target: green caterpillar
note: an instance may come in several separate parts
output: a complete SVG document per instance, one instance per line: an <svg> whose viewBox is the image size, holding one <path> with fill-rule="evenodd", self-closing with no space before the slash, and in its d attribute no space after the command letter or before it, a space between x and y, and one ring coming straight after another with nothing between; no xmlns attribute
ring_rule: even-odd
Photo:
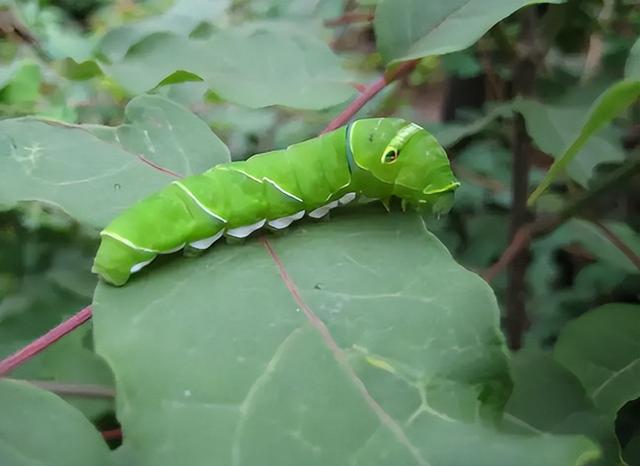
<svg viewBox="0 0 640 466"><path fill-rule="evenodd" d="M313 218L322 218L333 208L349 203L359 196L382 200L387 206L391 195L401 198L404 206L409 204L417 208L427 208L436 213L448 211L453 204L453 192L459 185L452 172L445 151L432 135L418 125L396 118L375 118L358 120L336 130L281 150L256 155L245 161L220 164L203 173L173 182L161 191L137 203L118 217L101 232L101 242L92 270L109 283L119 286L125 284L133 273L137 272L161 254L173 253L187 247L203 251L223 236L242 238L265 226L280 230L306 215Z"/></svg>

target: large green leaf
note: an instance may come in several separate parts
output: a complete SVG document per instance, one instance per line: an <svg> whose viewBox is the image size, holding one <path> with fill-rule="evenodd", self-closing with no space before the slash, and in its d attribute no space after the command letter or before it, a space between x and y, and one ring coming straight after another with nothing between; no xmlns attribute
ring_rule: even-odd
<svg viewBox="0 0 640 466"><path fill-rule="evenodd" d="M540 196L564 171L585 145L591 137L609 123L624 110L637 100L640 95L640 80L631 79L619 82L604 92L590 110L587 118L579 134L571 143L556 159L543 180L529 197L528 203L533 205Z"/></svg>
<svg viewBox="0 0 640 466"><path fill-rule="evenodd" d="M108 448L99 434L81 413L50 392L43 391L28 384L6 380L0 380L0 454L0 464L8 466L37 466L41 465L54 466L106 466L110 464Z"/></svg>
<svg viewBox="0 0 640 466"><path fill-rule="evenodd" d="M176 177L162 171L153 163L164 163L191 173L228 160L228 151L215 135L198 119L180 107L163 98L144 96L132 101L127 113L132 123L116 128L72 126L50 121L29 118L0 121L0 171L3 175L3 181L0 185L0 203L10 205L27 200L36 200L59 206L80 222L99 228L104 226L118 213L136 201L156 191ZM106 140L99 139L92 131Z"/></svg>
<svg viewBox="0 0 640 466"><path fill-rule="evenodd" d="M562 156L563 152L579 134L583 126L584 118L589 109L578 106L567 106L547 105L531 100L519 99L514 104L514 108L524 116L528 132L537 146L543 151L557 158ZM573 180L586 187L597 165L608 162L619 162L624 160L625 155L618 138L602 134L598 134L589 139L580 150L579 156L572 159L567 167L567 173Z"/></svg>
<svg viewBox="0 0 640 466"><path fill-rule="evenodd" d="M528 5L540 3L563 3L564 0L462 0L437 1L416 0L379 0L374 21L378 48L386 62L390 63L420 58L431 55L441 55L465 49L475 42L494 25L517 10Z"/></svg>
<svg viewBox="0 0 640 466"><path fill-rule="evenodd" d="M591 438L600 444L605 454L598 464L609 466L621 464L619 447L615 436L613 423L609 423L598 413L577 377L556 361L550 354L529 350L523 350L513 355L511 363L514 389L505 409L503 428L508 431L524 433L582 434Z"/></svg>
<svg viewBox="0 0 640 466"><path fill-rule="evenodd" d="M231 3L231 0L177 0L170 8L162 14L143 19L139 21L111 29L102 39L98 47L101 53L105 54L108 59L113 61L122 59L130 47L149 35L159 32L168 32L187 37L200 23L213 21L221 16Z"/></svg>
<svg viewBox="0 0 640 466"><path fill-rule="evenodd" d="M102 65L103 70L125 88L133 93L143 92L162 84L198 80L204 80L209 87L224 99L250 107L262 107L276 104L305 109L321 109L342 103L354 94L349 74L341 68L339 60L324 43L312 35L294 27L267 23L241 26L220 31L207 40L190 39L171 34L155 34L147 38L131 49L124 59L109 65Z"/></svg>
<svg viewBox="0 0 640 466"><path fill-rule="evenodd" d="M560 335L554 350L555 358L578 377L597 407L613 422L619 409L627 402L640 397L640 330L640 306L628 304L607 304L591 311L566 325Z"/></svg>
<svg viewBox="0 0 640 466"><path fill-rule="evenodd" d="M96 126L87 126L91 131L105 141L118 144L129 152L141 155L154 162L183 176L200 173L217 164L230 161L229 149L210 129L206 123L194 114L177 104L163 97L152 95L143 95L133 99L125 108L125 116L130 123L116 127Z"/></svg>
<svg viewBox="0 0 640 466"><path fill-rule="evenodd" d="M118 380L119 417L125 432L125 444L137 465L209 465L213 457L219 465L442 465L578 465L599 453L592 443L581 437L523 437L500 434L489 422L498 415L510 387L496 301L489 287L478 277L458 265L417 216L376 212L341 212L330 222L300 224L283 237L269 239L272 246L253 240L237 246L219 245L198 260L176 258L151 267L120 290L101 283L94 297L94 323L97 351L109 361Z"/></svg>

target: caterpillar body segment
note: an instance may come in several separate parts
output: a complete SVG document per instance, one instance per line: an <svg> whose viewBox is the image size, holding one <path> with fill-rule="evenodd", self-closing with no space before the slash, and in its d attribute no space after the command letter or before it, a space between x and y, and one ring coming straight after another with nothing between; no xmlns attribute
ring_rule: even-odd
<svg viewBox="0 0 640 466"><path fill-rule="evenodd" d="M447 211L452 203L452 194L459 184L453 175L445 152L432 135L414 124L395 117L359 120L319 137L290 146L286 149L255 155L245 161L221 164L201 174L173 182L159 192L137 203L118 217L101 232L101 243L92 269L110 284L124 285L131 275L150 263L160 254L168 254L186 247L202 250L208 248L224 235L241 239L261 228L283 229L305 216L321 218L332 209L350 203L358 196L386 200L395 195L417 208L429 207L436 212Z"/></svg>

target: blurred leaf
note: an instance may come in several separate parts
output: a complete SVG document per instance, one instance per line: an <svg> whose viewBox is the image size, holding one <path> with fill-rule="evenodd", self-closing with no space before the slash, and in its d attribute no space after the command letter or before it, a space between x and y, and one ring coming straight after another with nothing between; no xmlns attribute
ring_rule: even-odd
<svg viewBox="0 0 640 466"><path fill-rule="evenodd" d="M431 55L441 55L462 50L472 45L494 25L517 10L528 5L542 3L563 3L564 0L452 0L445 2L426 2L422 0L380 0L376 9L376 14L374 22L378 48L386 62L393 63L420 58Z"/></svg>
<svg viewBox="0 0 640 466"><path fill-rule="evenodd" d="M623 456L628 465L633 466L640 464L640 434L634 437L625 447Z"/></svg>
<svg viewBox="0 0 640 466"><path fill-rule="evenodd" d="M497 259L508 244L507 237L508 232L505 215L484 212L480 215L470 216L466 216L467 233L471 239L466 249L461 252L460 259L465 265L481 269L488 267L493 262Z"/></svg>
<svg viewBox="0 0 640 466"><path fill-rule="evenodd" d="M528 132L538 147L544 152L558 159L581 131L583 127L584 115L588 113L588 109L577 106L568 107L562 106L546 105L532 100L518 99L513 107L524 116ZM608 162L621 162L625 157L620 142L603 134L598 134L585 141L584 147L580 149L579 156L570 161L567 167L567 172L570 177L584 187L586 187L597 165Z"/></svg>
<svg viewBox="0 0 640 466"><path fill-rule="evenodd" d="M483 71L482 65L475 56L475 52L469 49L444 55L441 58L444 70L450 74L458 76L462 78L469 78L480 75Z"/></svg>
<svg viewBox="0 0 640 466"><path fill-rule="evenodd" d="M81 413L53 394L21 382L0 380L0 448L0 464L11 466L33 466L37 465L58 466L106 466L110 464L108 448L99 434Z"/></svg>
<svg viewBox="0 0 640 466"><path fill-rule="evenodd" d="M640 397L640 347L637 343L640 339L640 305L616 304L605 305L590 311L566 325L560 335L554 350L554 357L578 377L596 406L606 415L609 421L613 422L619 409L630 400Z"/></svg>
<svg viewBox="0 0 640 466"><path fill-rule="evenodd" d="M536 351L524 350L513 355L511 365L514 382L514 389L505 409L503 428L510 432L531 433L582 434L599 443L605 453L601 461L588 464L599 464L610 466L620 463L620 454L613 424L606 422L596 410L580 381L563 366L553 359L549 354Z"/></svg>
<svg viewBox="0 0 640 466"><path fill-rule="evenodd" d="M592 254L597 258L627 273L638 274L640 272L627 256L617 247L603 234L602 230L591 222L578 219L572 219L558 229L558 236L563 234L567 245L571 242L577 242L583 246ZM621 222L602 222L621 239L627 246L640 255L640 235L627 225Z"/></svg>
<svg viewBox="0 0 640 466"><path fill-rule="evenodd" d="M449 147L468 137L476 134L486 129L486 127L498 118L503 118L510 117L512 113L512 108L511 103L506 103L493 106L486 110L484 114L479 116L472 121L467 122L433 123L425 123L424 125L438 140L444 147Z"/></svg>
<svg viewBox="0 0 640 466"><path fill-rule="evenodd" d="M253 108L275 105L282 105L304 109L321 109L342 103L355 93L348 73L341 68L339 60L324 43L299 29L271 24L263 24L237 27L218 32L206 41L185 38L168 34L156 34L149 37L130 50L123 60L112 65L103 65L103 70L131 92L136 93L144 92L163 83L204 80L210 88L226 100Z"/></svg>
<svg viewBox="0 0 640 466"><path fill-rule="evenodd" d="M9 104L32 103L37 101L40 95L40 88L42 77L39 65L27 62L19 62L17 66L13 67L10 66L8 70L0 76L0 88L4 87L0 95L0 100Z"/></svg>
<svg viewBox="0 0 640 466"><path fill-rule="evenodd" d="M112 29L103 37L97 48L111 61L118 61L122 59L130 48L149 35L160 32L168 32L185 37L192 33L201 22L212 21L220 17L231 4L231 0L176 0L170 8L162 14L147 18Z"/></svg>
<svg viewBox="0 0 640 466"><path fill-rule="evenodd" d="M585 145L591 137L617 116L630 105L636 101L640 95L640 80L627 80L618 83L608 89L593 106L589 112L588 117L578 136L564 152L558 156L543 180L529 197L528 203L531 205L536 202L539 197L562 173Z"/></svg>
<svg viewBox="0 0 640 466"><path fill-rule="evenodd" d="M333 18L338 16L342 13L345 3L341 0L252 0L249 5L253 12L264 16L278 18L297 19L312 18L316 20Z"/></svg>
<svg viewBox="0 0 640 466"><path fill-rule="evenodd" d="M121 404L118 417L127 433L124 441L139 466L183 463L208 465L214 455L219 465L288 464L430 464L434 466L571 465L599 455L597 448L583 437L502 435L486 422L498 416L509 387L503 341L499 331L498 310L492 292L480 278L458 266L416 215L386 215L349 212L325 223L297 225L285 238L269 239L309 309L301 309L281 279L279 267L265 247L255 240L243 246L218 246L198 260L178 260L150 269L119 290L102 284L96 291L94 319L97 348L114 367ZM158 437L163 439L163 449L157 449Z"/></svg>
<svg viewBox="0 0 640 466"><path fill-rule="evenodd" d="M630 51L628 60L626 64L625 71L625 78L633 78L640 79L640 37L635 43Z"/></svg>
<svg viewBox="0 0 640 466"><path fill-rule="evenodd" d="M126 119L130 122L117 127L95 126L86 126L91 132L105 141L117 144L130 153L142 155L148 159L183 176L200 173L217 164L230 161L229 150L219 138L215 135L204 121L181 106L161 96L143 95L131 100L125 110Z"/></svg>

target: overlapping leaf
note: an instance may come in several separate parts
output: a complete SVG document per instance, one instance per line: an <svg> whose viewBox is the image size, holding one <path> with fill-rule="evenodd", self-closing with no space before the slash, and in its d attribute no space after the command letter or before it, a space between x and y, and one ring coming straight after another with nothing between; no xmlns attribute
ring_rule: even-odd
<svg viewBox="0 0 640 466"><path fill-rule="evenodd" d="M584 115L588 113L588 108L550 105L545 105L536 101L520 99L514 103L514 108L524 115L529 134L540 149L558 159L581 131L583 125ZM572 159L567 166L567 174L582 186L586 187L597 165L608 162L620 162L624 160L625 154L617 138L601 134L597 134L590 138L580 150L578 156Z"/></svg>
<svg viewBox="0 0 640 466"><path fill-rule="evenodd" d="M99 228L103 226L118 213L136 201L156 191L175 178L170 174L160 171L146 159L166 163L192 172L228 160L227 148L196 117L164 98L143 96L131 102L128 114L133 123L115 129L64 125L56 122L29 118L0 121L0 170L6 178L0 185L0 203L10 205L23 200L36 200L59 206L80 222ZM102 139L95 136L91 131L95 131Z"/></svg>
<svg viewBox="0 0 640 466"><path fill-rule="evenodd" d="M607 304L591 311L566 325L560 335L554 351L555 358L578 377L596 406L613 422L617 412L624 404L640 396L640 348L637 343L640 338L640 306L628 304Z"/></svg>
<svg viewBox="0 0 640 466"><path fill-rule="evenodd" d="M257 24L226 29L218 32L206 40L190 39L172 34L160 33L148 37L131 49L123 59L110 65L102 65L103 70L120 84L133 93L145 92L163 83L172 83L197 80L204 80L209 87L224 99L250 107L262 107L276 104L305 109L322 109L342 103L354 94L349 74L341 68L339 60L324 43L313 36L291 26L267 24Z"/></svg>
<svg viewBox="0 0 640 466"><path fill-rule="evenodd" d="M441 55L465 49L475 42L495 24L519 9L528 5L540 3L563 3L563 0L450 0L445 2L417 0L379 0L376 11L375 26L378 48L386 61L392 63L434 55Z"/></svg>
<svg viewBox="0 0 640 466"><path fill-rule="evenodd" d="M637 100L640 95L640 80L634 79L621 81L607 89L594 104L590 110L586 120L579 133L562 153L556 157L555 161L542 181L530 196L528 202L532 205L548 187L560 176L588 142L590 138Z"/></svg>
<svg viewBox="0 0 640 466"><path fill-rule="evenodd" d="M6 380L0 380L0 460L0 464L10 466L32 466L37 465L64 466L110 466L109 450L98 432L81 413L53 394L36 388L28 384Z"/></svg>

